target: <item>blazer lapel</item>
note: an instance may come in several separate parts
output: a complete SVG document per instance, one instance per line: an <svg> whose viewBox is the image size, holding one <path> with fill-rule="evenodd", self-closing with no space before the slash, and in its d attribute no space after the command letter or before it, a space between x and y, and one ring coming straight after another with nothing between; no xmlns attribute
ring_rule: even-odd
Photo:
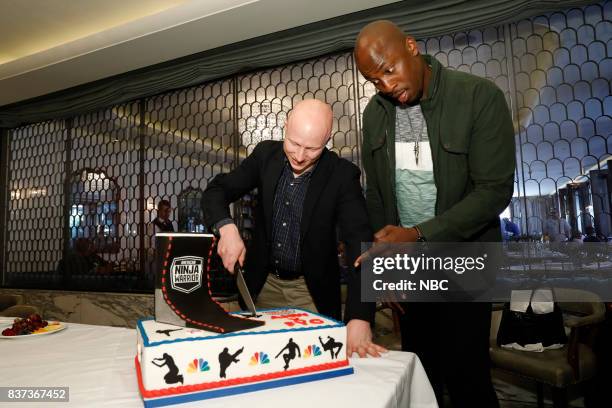
<svg viewBox="0 0 612 408"><path fill-rule="evenodd" d="M285 161L285 159L282 146L274 155L267 168L264 174L264 178L262 181L263 207L266 220L266 236L271 240L273 210L274 196L278 181L282 172Z"/></svg>
<svg viewBox="0 0 612 408"><path fill-rule="evenodd" d="M326 147L317 164L309 184L305 199L302 213L300 235L300 241L303 241L305 234L308 230L315 206L318 201L327 182L331 176L331 161Z"/></svg>

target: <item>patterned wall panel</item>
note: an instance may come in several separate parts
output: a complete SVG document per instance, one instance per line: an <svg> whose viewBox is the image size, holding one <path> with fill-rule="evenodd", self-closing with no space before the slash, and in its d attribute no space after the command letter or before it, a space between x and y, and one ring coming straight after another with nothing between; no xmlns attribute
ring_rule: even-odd
<svg viewBox="0 0 612 408"><path fill-rule="evenodd" d="M523 227L529 235L541 234L543 220L551 209L559 210L575 230L584 231L585 227L593 224L594 215L600 218L599 233L610 234L609 221L609 194L598 191L591 198L574 200L580 187L590 185L591 171L595 175L603 175L612 149L612 100L610 96L610 80L612 76L612 25L610 18L612 3L599 4L524 20L510 26L512 42L516 105L518 110L518 138L520 146L517 170L520 181L516 193L524 198L522 206L516 206L515 218L522 220ZM558 191L570 193L572 203L560 201ZM537 197L547 197L546 205L539 205Z"/></svg>
<svg viewBox="0 0 612 408"><path fill-rule="evenodd" d="M152 221L156 215L156 207L159 200L166 199L171 202L173 213L170 218L175 222L175 230L187 230L187 217L179 220L178 213L179 198L193 190L203 191L212 177L219 173L228 171L233 167L235 160L235 150L232 145L232 138L234 125L233 86L231 79L148 98L145 102L144 124L145 134L145 159L144 168L145 180L144 193L147 211L145 215L145 222ZM201 217L194 221L198 225L202 223Z"/></svg>
<svg viewBox="0 0 612 408"><path fill-rule="evenodd" d="M355 114L356 104L354 93L354 67L351 53L343 53L239 76L238 77L237 99L239 108L238 125L241 147L241 159L246 154L251 152L255 145L262 140L281 140L287 115L296 103L303 99L314 98L324 101L332 106L334 118L331 140L327 146L342 157L359 164L359 145Z"/></svg>
<svg viewBox="0 0 612 408"><path fill-rule="evenodd" d="M9 135L9 201L8 205L9 217L7 225L7 261L6 270L10 273L45 273L50 270L54 270L62 254L62 228L64 201L63 175L64 171L64 144L66 132L63 121L51 121L31 125L12 130Z"/></svg>
<svg viewBox="0 0 612 408"><path fill-rule="evenodd" d="M70 213L68 222L70 247L66 250L60 271L64 284L70 287L90 286L94 288L105 288L109 282L116 282L112 287L133 287L137 279L138 241L138 220L140 195L138 185L139 168L138 163L138 103L134 102L78 116L67 122L72 150L69 160L71 174L67 175L69 190L67 197Z"/></svg>

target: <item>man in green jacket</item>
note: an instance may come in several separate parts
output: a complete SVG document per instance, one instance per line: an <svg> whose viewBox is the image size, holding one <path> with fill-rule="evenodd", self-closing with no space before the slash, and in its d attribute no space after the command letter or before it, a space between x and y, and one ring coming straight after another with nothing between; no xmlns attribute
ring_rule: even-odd
<svg viewBox="0 0 612 408"><path fill-rule="evenodd" d="M490 81L465 73L446 69L433 57L420 54L415 39L406 35L390 21L377 21L363 28L356 41L355 54L358 69L379 91L369 102L364 112L362 157L367 180L366 199L376 242L463 242L467 241L496 242L501 240L499 215L512 198L515 166L515 146L513 124L503 93ZM454 407L497 407L498 403L491 381L488 348L491 313L491 305L487 303L404 303L396 306L401 313L400 320L403 350L417 352L423 363L441 406L445 385Z"/></svg>

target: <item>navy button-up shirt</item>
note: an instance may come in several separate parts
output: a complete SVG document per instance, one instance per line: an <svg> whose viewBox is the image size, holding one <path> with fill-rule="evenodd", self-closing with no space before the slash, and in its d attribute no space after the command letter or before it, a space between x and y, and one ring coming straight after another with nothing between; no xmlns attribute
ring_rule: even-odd
<svg viewBox="0 0 612 408"><path fill-rule="evenodd" d="M303 207L308 187L314 168L299 177L294 177L290 164L286 159L285 164L275 192L273 204L272 230L271 264L273 268L293 272L301 272L300 251L300 230Z"/></svg>

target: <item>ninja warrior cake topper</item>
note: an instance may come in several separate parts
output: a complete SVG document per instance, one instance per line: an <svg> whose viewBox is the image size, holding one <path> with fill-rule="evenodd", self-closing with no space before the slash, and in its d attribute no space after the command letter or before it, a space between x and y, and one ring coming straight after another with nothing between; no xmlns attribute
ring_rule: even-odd
<svg viewBox="0 0 612 408"><path fill-rule="evenodd" d="M213 299L210 287L211 259L215 242L215 236L208 234L168 233L160 233L155 236L157 260L156 267L155 313L156 321L175 325L220 333L226 333L249 329L264 325L263 321L250 319L240 315L231 315L217 302ZM229 273L224 270L218 270L213 273Z"/></svg>

